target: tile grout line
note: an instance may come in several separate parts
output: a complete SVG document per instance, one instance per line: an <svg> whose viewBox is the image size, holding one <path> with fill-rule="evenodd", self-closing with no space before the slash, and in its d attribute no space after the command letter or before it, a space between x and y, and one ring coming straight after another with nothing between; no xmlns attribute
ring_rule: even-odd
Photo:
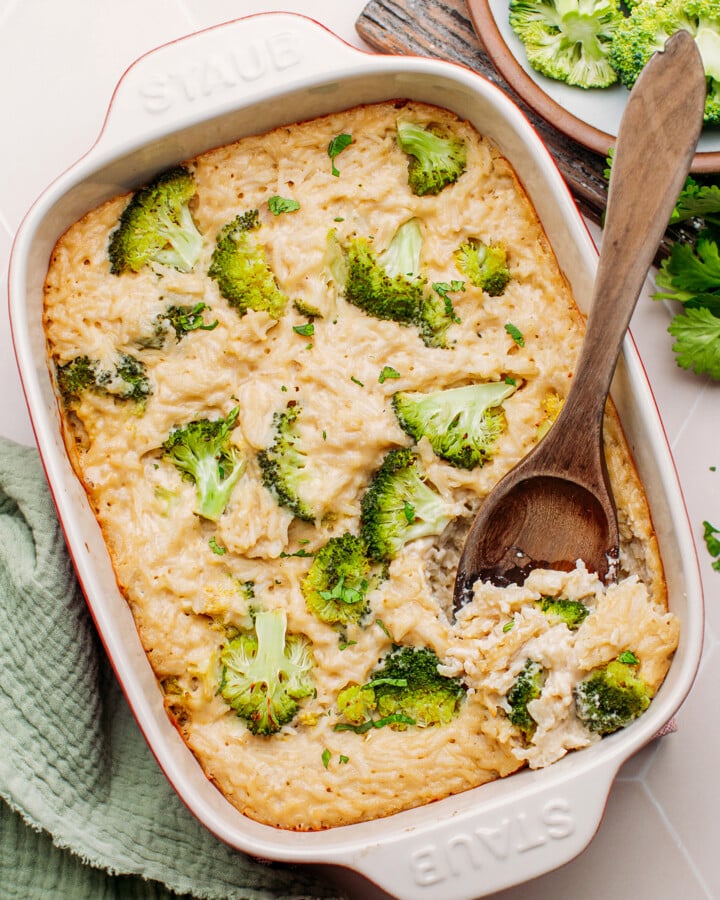
<svg viewBox="0 0 720 900"><path fill-rule="evenodd" d="M638 779L646 796L655 809L664 825L670 836L675 842L689 868L694 875L699 885L705 893L707 900L714 900L714 896L710 888L688 850L684 842L680 837L666 813L647 786L642 780Z"/></svg>
<svg viewBox="0 0 720 900"><path fill-rule="evenodd" d="M688 410L686 415L681 424L677 430L675 435L670 443L671 449L674 455L676 446L682 437L692 418L694 413L698 406L708 387L708 383L706 378L705 383L701 384L693 402Z"/></svg>
<svg viewBox="0 0 720 900"><path fill-rule="evenodd" d="M640 768L639 773L625 776L619 774L617 780L625 782L642 782L653 764L655 760L662 737L655 737L650 743L650 747L647 754L648 758Z"/></svg>

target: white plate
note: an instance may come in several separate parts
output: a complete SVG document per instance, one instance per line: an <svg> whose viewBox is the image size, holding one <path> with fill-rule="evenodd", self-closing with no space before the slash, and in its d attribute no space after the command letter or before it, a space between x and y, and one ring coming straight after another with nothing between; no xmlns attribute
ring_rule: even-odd
<svg viewBox="0 0 720 900"><path fill-rule="evenodd" d="M545 77L529 66L523 44L511 29L509 22L509 0L467 0L469 13L479 39L493 63L508 83L528 105L560 131L592 150L604 155L615 140L629 91L619 84L606 89L582 89ZM720 171L720 127L706 126L700 139L692 171L697 172Z"/></svg>

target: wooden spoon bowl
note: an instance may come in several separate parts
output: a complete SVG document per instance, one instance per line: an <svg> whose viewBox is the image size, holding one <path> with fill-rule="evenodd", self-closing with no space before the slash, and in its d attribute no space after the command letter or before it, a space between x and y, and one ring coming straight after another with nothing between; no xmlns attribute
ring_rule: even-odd
<svg viewBox="0 0 720 900"><path fill-rule="evenodd" d="M702 127L706 88L703 64L693 38L682 30L669 39L663 51L652 56L630 94L620 125L613 159L606 217L587 330L571 387L559 416L544 439L502 479L485 500L469 532L459 562L454 591L455 610L472 598L473 586L480 578L498 584L521 583L533 568L574 569L579 559L606 581L615 579L619 548L617 516L605 461L603 442L603 417L614 369L633 310L661 238L688 173Z"/></svg>

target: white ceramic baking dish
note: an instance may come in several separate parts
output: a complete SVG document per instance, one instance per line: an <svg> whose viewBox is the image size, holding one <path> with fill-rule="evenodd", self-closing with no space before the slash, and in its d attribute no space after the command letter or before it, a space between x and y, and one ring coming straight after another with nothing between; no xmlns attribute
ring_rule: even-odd
<svg viewBox="0 0 720 900"><path fill-rule="evenodd" d="M541 771L524 772L435 803L378 820L314 833L285 832L250 821L229 804L206 778L165 714L159 689L143 652L129 609L117 588L103 540L80 485L71 470L61 437L57 403L46 364L42 316L42 287L52 247L66 228L86 211L115 194L133 188L167 166L247 134L367 102L406 97L445 106L469 120L495 142L512 163L533 202L581 309L589 298L597 259L594 245L553 160L523 115L496 87L463 67L426 59L370 55L350 47L316 23L301 16L273 13L240 19L163 46L132 64L119 83L98 141L77 164L58 178L31 208L17 235L10 266L10 313L15 351L38 444L76 569L97 628L139 724L162 769L188 807L217 837L248 853L273 860L338 864L358 871L396 897L453 900L479 897L540 875L574 858L588 843L597 829L618 766L649 740L677 710L691 686L700 659L703 625L702 596L694 547L673 463L649 386L631 339L627 338L612 392L649 497L667 574L672 609L682 622L681 642L667 679L648 712L630 727Z"/></svg>

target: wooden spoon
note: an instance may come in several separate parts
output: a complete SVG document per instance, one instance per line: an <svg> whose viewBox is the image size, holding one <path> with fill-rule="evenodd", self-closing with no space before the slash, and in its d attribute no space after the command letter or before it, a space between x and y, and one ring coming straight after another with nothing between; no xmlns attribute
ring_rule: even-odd
<svg viewBox="0 0 720 900"><path fill-rule="evenodd" d="M503 585L522 582L533 568L574 569L579 559L606 581L615 580L619 548L617 517L603 451L603 416L612 377L630 318L658 245L689 170L702 125L706 86L703 64L693 38L683 30L667 41L664 51L651 57L630 93L620 126L613 158L605 223L587 330L571 387L559 416L544 439L502 479L485 500L467 536L455 581L454 604L456 610L471 598L477 579Z"/></svg>

